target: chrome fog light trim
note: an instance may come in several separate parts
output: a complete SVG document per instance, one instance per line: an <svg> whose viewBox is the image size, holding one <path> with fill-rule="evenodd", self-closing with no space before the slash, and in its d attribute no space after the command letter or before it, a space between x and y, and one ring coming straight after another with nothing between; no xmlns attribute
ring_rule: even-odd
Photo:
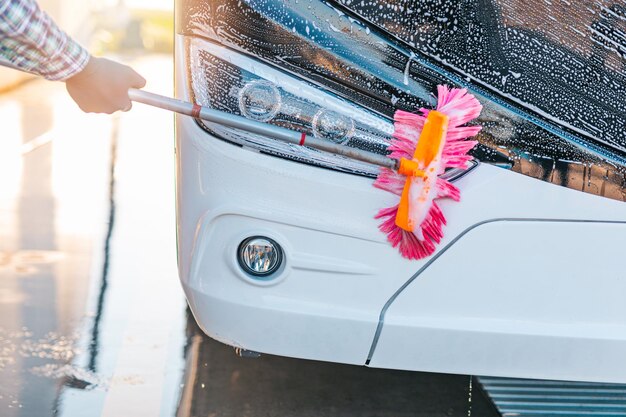
<svg viewBox="0 0 626 417"><path fill-rule="evenodd" d="M272 239L262 236L252 236L242 241L239 246L237 252L237 258L239 265L243 271L257 279L266 279L278 270L283 263L284 253L280 245Z"/></svg>

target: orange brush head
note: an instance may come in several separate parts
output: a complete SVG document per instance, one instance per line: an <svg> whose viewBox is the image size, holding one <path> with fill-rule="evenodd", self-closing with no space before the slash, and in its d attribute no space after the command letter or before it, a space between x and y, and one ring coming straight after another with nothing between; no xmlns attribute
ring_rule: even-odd
<svg viewBox="0 0 626 417"><path fill-rule="evenodd" d="M401 197L395 221L396 225L404 230L411 232L414 230L416 225L410 216L411 210L410 190L412 183L415 178L421 178L426 184L429 176L438 175L438 168L433 163L440 159L446 136L448 124L448 116L438 111L431 111L428 115L418 141L412 161L402 157L398 172L407 176ZM427 193L418 197L417 202L423 204L427 203Z"/></svg>
<svg viewBox="0 0 626 417"><path fill-rule="evenodd" d="M389 157L399 160L399 169L395 171L386 168L382 169L374 185L399 196L399 203L391 207L381 209L375 217L381 219L380 230L387 234L388 241L397 248L402 256L409 259L421 259L434 253L443 236L443 229L446 223L445 217L437 202L438 199L449 198L459 202L461 191L444 178L438 177L448 168L464 168L471 157L467 152L478 142L467 139L479 132L480 126L466 124L478 116L482 107L476 98L464 89L450 88L441 84L438 88L438 102L436 108L432 110L421 108L418 114L397 110L394 116L394 137L389 147Z"/></svg>

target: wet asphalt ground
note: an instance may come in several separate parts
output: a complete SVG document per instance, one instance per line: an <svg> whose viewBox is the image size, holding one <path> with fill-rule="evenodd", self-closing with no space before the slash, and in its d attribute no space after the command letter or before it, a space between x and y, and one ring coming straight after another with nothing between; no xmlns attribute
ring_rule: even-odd
<svg viewBox="0 0 626 417"><path fill-rule="evenodd" d="M177 279L175 247L173 117L165 112L136 104L131 112L112 116L82 114L71 101L61 84L35 80L0 96L0 120L2 127L0 142L0 417L91 416L304 416L464 416L494 417L498 415L470 376L448 375L382 370L263 355L257 359L237 357L231 348L209 339L201 332L190 315ZM132 63L148 80L147 90L171 95L172 65L170 57L154 55Z"/></svg>
<svg viewBox="0 0 626 417"><path fill-rule="evenodd" d="M186 383L179 409L180 416L230 416L251 417L264 416L333 417L337 416L390 417L480 416L485 417L498 416L472 377L466 376L394 371L295 359L264 355L258 358L239 358L233 355L233 350L202 335L194 322L189 321L190 343Z"/></svg>

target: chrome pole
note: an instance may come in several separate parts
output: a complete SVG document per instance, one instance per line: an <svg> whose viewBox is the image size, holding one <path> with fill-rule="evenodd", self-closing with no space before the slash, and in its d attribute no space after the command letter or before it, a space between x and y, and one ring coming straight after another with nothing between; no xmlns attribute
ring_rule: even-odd
<svg viewBox="0 0 626 417"><path fill-rule="evenodd" d="M391 169L397 170L397 161L385 156L319 139L304 133L291 130L277 126L248 119L244 117L212 109L176 99L137 89L129 89L129 98L133 101L168 110L225 126L243 130L249 132L264 135L285 142L302 146L306 146L323 151L344 156L353 159Z"/></svg>

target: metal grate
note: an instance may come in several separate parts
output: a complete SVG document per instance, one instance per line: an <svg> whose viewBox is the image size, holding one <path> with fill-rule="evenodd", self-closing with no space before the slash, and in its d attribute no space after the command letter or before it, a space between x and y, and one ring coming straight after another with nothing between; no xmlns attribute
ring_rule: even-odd
<svg viewBox="0 0 626 417"><path fill-rule="evenodd" d="M614 417L626 417L626 385L576 382L552 381L483 377L478 378L482 387L493 402L503 417L544 417L561 416L574 417L591 416Z"/></svg>

